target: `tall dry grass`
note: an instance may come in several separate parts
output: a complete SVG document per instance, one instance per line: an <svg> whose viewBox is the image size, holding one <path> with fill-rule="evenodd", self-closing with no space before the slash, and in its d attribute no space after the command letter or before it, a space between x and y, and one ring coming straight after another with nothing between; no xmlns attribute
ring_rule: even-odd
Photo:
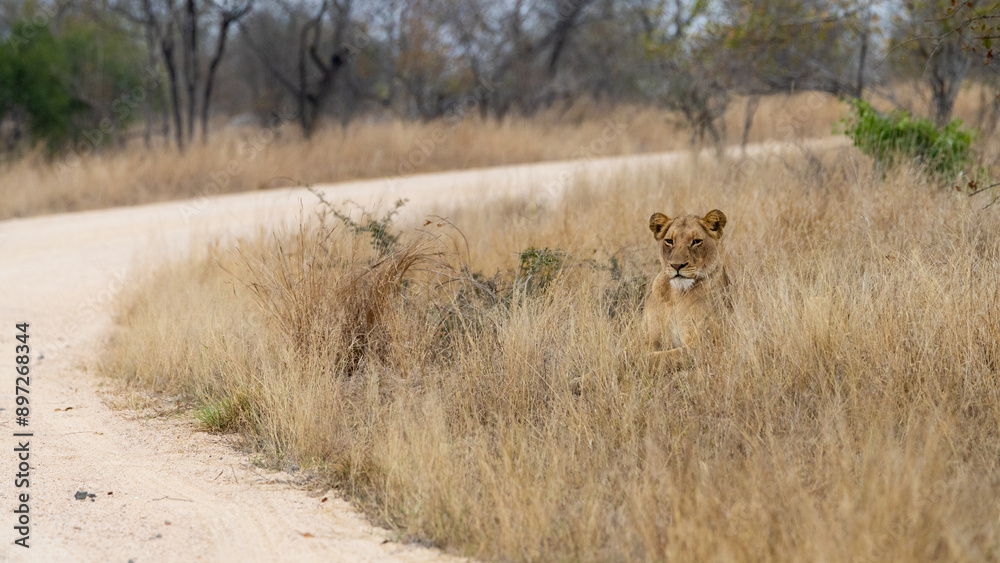
<svg viewBox="0 0 1000 563"><path fill-rule="evenodd" d="M393 120L359 120L345 127L322 128L310 141L303 141L293 120L265 129L220 127L208 145L195 144L183 153L161 146L148 151L138 141L122 150L99 153L84 151L49 162L41 150L16 161L0 161L0 219L33 215L137 204L301 184L312 184L486 166L686 149L691 136L676 114L647 107L609 107L585 101L526 119L514 117L498 123L467 113L428 123ZM760 98L747 142L784 141L827 136L847 108L832 95L810 92ZM974 85L963 90L956 101L955 115L978 128L983 106L993 100ZM734 98L723 122L728 143L741 142L747 109L746 99ZM918 88L894 88L894 100L922 113L927 104ZM873 93L888 108L892 104Z"/></svg>
<svg viewBox="0 0 1000 563"><path fill-rule="evenodd" d="M788 157L753 166L708 160L673 169L624 170L599 184L577 181L564 200L542 207L515 200L446 212L461 234L432 222L427 234L405 233L398 254L380 255L347 229L310 222L298 232L252 240L165 268L124 298L102 372L145 388L187 393L201 404L225 410L224 426L247 435L253 447L278 463L305 463L342 488L377 521L464 554L500 560L825 560L838 561L995 560L1000 554L1000 253L1000 216L975 199L933 187L912 172L898 171L883 182L857 154L839 153L809 162ZM646 222L650 212L701 212L718 207L729 215L725 244L734 302L716 348L697 350L695 369L659 374L647 363L637 324L644 285L658 265ZM562 249L566 257L553 280L532 290L517 282L519 253L529 247Z"/></svg>
<svg viewBox="0 0 1000 563"><path fill-rule="evenodd" d="M323 128L309 141L303 141L295 123L290 121L268 129L222 128L207 145L195 144L183 153L165 147L147 151L139 142L116 152L73 154L50 163L41 151L12 162L0 162L0 219L50 213L118 206L277 187L306 183L310 184L497 165L682 149L686 148L689 136L670 113L656 109L627 107L610 108L591 103L581 103L567 109L547 113L531 119L513 118L498 122L466 114L428 123L360 120L343 129L338 127ZM831 124L844 109L833 96L812 93L763 99L750 138L751 142L830 135ZM744 106L735 102L727 118L731 139L740 139Z"/></svg>

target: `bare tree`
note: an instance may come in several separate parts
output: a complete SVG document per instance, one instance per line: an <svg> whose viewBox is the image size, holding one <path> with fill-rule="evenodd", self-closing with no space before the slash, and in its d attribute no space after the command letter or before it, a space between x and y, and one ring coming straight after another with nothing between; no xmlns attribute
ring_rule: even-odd
<svg viewBox="0 0 1000 563"><path fill-rule="evenodd" d="M905 4L905 9L894 30L892 55L897 68L908 74L920 76L930 89L931 94L930 107L931 113L938 126L944 126L950 121L955 99L970 69L974 54L966 49L969 42L962 29L952 29L949 21L945 17L952 5L950 0L914 0Z"/></svg>
<svg viewBox="0 0 1000 563"><path fill-rule="evenodd" d="M534 113L543 101L551 98L544 93L558 72L559 66L575 31L579 29L585 10L595 4L595 0L546 0L529 3L519 0L509 3L506 10L499 6L469 1L477 23L476 28L487 34L488 56L480 60L480 69L488 83L498 85L513 81L518 86L514 88L494 88L488 98L493 114L501 118L514 106L524 114Z"/></svg>
<svg viewBox="0 0 1000 563"><path fill-rule="evenodd" d="M183 76L186 90L187 110L187 138L190 143L194 136L197 96L196 91L200 80L199 71L198 43L199 27L199 11L195 0L185 0L182 13L179 17L181 21Z"/></svg>
<svg viewBox="0 0 1000 563"><path fill-rule="evenodd" d="M274 61L253 36L252 26L241 25L241 36L276 80L296 98L298 116L303 134L307 139L313 134L326 102L333 92L336 79L348 63L350 51L346 42L348 28L350 24L353 0L324 0L314 14L305 21L297 31L297 72L295 80L287 77L280 61ZM282 3L287 13L296 14L304 12L305 5L292 6ZM327 39L324 27L328 19L331 24L331 38ZM324 49L324 44L329 44L328 48Z"/></svg>
<svg viewBox="0 0 1000 563"><path fill-rule="evenodd" d="M175 0L166 0L162 3L151 0L123 0L110 5L113 10L127 19L144 27L150 47L158 50L168 77L169 101L175 140L178 150L183 150L187 141L191 141L194 136L198 100L201 99L201 124L203 141L207 141L210 102L215 76L223 56L228 37L229 27L252 10L253 0L234 1L220 3L212 2L211 7L219 13L219 25L215 48L200 97L198 91L201 86L201 59L198 46L199 24L202 14L195 0L184 0L183 8L179 10ZM181 96L181 81L187 95ZM177 40L178 34L181 39L179 50ZM178 69L178 57L182 68Z"/></svg>
<svg viewBox="0 0 1000 563"><path fill-rule="evenodd" d="M932 100L932 111L936 124L940 127L945 126L950 120L955 100L971 65L971 58L963 48L961 36L954 36L941 39L932 48L925 45L920 45L919 52L927 60L925 74L927 82L931 90Z"/></svg>
<svg viewBox="0 0 1000 563"><path fill-rule="evenodd" d="M215 6L219 13L219 17L215 48L207 70L202 98L201 111L201 121L202 141L207 143L209 110L215 78L226 47L230 27L251 12L253 5L253 0L249 0L241 2L224 2L216 3Z"/></svg>
<svg viewBox="0 0 1000 563"><path fill-rule="evenodd" d="M142 18L152 31L152 36L158 41L164 64L167 71L174 128L175 141L179 150L184 150L184 136L183 123L181 115L181 103L178 84L179 79L178 75L175 55L174 22L174 15L175 5L174 0L166 0L165 11L158 11L153 5L152 0L142 0Z"/></svg>
<svg viewBox="0 0 1000 563"><path fill-rule="evenodd" d="M691 4L678 0L640 0L635 3L634 12L641 22L642 40L647 46L649 60L650 76L643 82L646 92L664 106L680 115L683 124L691 130L691 144L700 146L708 139L719 149L725 137L725 123L724 116L730 100L730 89L726 82L726 60L716 54L718 50L712 37L692 37L691 30L705 14L707 6L697 3Z"/></svg>
<svg viewBox="0 0 1000 563"><path fill-rule="evenodd" d="M857 63L857 71L852 95L857 98L861 98L864 92L869 53L874 32L873 26L873 22L876 16L873 10L873 4L872 0L865 0L860 4L856 19L858 24L858 41L859 45Z"/></svg>
<svg viewBox="0 0 1000 563"><path fill-rule="evenodd" d="M859 95L863 88L872 32L870 0L721 0L727 15L712 22L710 32L726 62L726 72L731 75L741 93L760 94L809 90L826 92L836 95Z"/></svg>

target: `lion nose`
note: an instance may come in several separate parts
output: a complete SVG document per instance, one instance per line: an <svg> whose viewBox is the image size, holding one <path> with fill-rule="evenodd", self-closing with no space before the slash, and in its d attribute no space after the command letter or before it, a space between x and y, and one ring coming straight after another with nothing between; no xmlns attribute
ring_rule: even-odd
<svg viewBox="0 0 1000 563"><path fill-rule="evenodd" d="M682 269L688 265L688 263L684 263L680 264L672 263L671 266L679 273Z"/></svg>

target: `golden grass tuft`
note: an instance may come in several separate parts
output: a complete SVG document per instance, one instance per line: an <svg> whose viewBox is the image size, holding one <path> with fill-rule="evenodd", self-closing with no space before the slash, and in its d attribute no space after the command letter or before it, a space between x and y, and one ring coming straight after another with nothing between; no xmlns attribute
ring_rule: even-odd
<svg viewBox="0 0 1000 563"><path fill-rule="evenodd" d="M285 335L290 349L300 356L313 358L328 363L329 368L316 376L324 376L328 373L352 375L366 356L383 352L387 343L384 337L391 317L393 299L398 296L408 272L415 267L433 262L439 253L432 251L429 237L419 236L371 254L363 252L357 245L361 239L351 234L345 225L331 224L331 207L321 207L318 221L302 224L294 237L271 239L253 254L242 252L239 273L258 306L269 314L273 333ZM346 250L341 242L349 239L353 245Z"/></svg>
<svg viewBox="0 0 1000 563"><path fill-rule="evenodd" d="M564 199L541 207L510 200L443 212L468 240L468 249L450 242L447 224L429 236L406 232L395 255L377 257L366 239L329 224L242 242L239 251L216 249L209 256L169 266L125 296L102 372L149 388L246 405L245 423L235 426L273 460L318 468L380 522L464 554L501 560L992 560L1000 552L1000 453L1000 217L976 199L933 187L911 171L897 171L884 181L854 152L837 152L812 160L786 157L753 164L703 160L675 168L624 169L599 184L577 181ZM697 351L695 369L670 375L655 372L646 359L637 324L640 295L658 265L646 224L650 212L700 212L719 207L730 217L725 244L735 303L716 348ZM545 290L516 291L517 254L530 246L562 249L567 259ZM360 335L380 345L364 347L355 363L338 361ZM580 377L582 394L574 395L569 381ZM314 337L327 346L295 346Z"/></svg>

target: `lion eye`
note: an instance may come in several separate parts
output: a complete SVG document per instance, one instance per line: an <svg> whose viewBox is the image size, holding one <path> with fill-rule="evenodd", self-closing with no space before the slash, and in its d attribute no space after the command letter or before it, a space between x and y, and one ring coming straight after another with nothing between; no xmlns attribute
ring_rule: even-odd
<svg viewBox="0 0 1000 563"><path fill-rule="evenodd" d="M691 246L693 247L698 245L702 243L704 241L701 239L693 239Z"/></svg>
<svg viewBox="0 0 1000 563"><path fill-rule="evenodd" d="M665 243L672 246L673 244L673 239L667 238L669 239L665 239Z"/></svg>

